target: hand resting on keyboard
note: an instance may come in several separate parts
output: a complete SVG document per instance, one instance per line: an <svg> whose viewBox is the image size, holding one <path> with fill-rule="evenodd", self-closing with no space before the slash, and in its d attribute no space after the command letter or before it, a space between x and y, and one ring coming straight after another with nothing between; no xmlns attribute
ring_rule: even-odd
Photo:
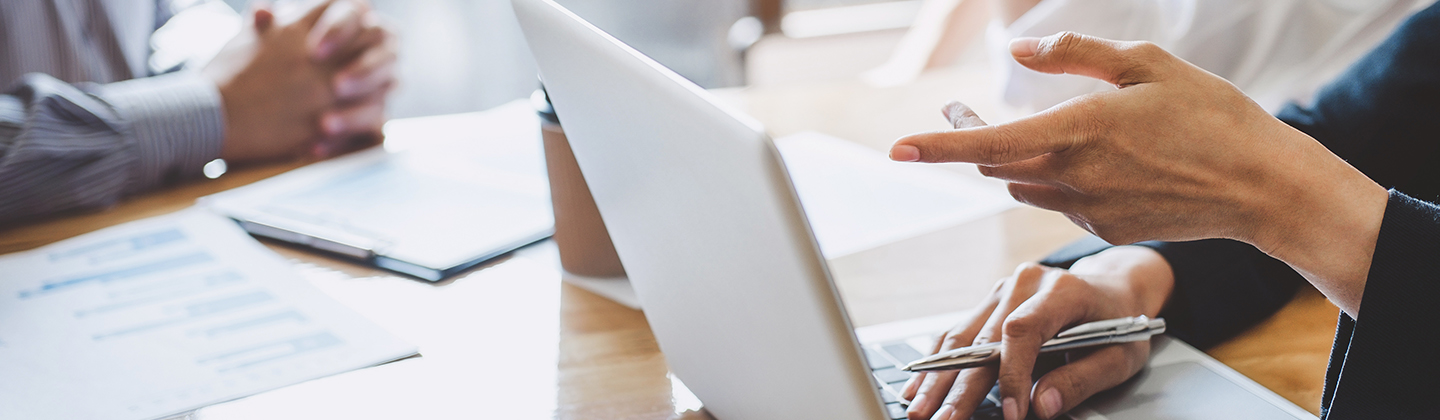
<svg viewBox="0 0 1440 420"><path fill-rule="evenodd" d="M966 315L965 320L941 336L931 353L999 340L1002 344L1002 360L1000 366L917 374L901 387L899 398L911 400L906 413L909 419L964 420L994 405L994 398L987 398L998 379L1000 407L1006 420L1021 420L1032 407L1037 418L1050 419L1070 410L1094 394L1117 385L1134 375L1148 362L1149 341L1072 351L1065 355L1067 363L1041 375L1036 381L1033 376L1041 345L1062 330L1085 322L1137 315L1156 317L1173 289L1173 276L1168 264L1155 250L1123 245L1077 261L1069 271L1030 263L1022 264L1013 275L998 282L988 297Z"/></svg>

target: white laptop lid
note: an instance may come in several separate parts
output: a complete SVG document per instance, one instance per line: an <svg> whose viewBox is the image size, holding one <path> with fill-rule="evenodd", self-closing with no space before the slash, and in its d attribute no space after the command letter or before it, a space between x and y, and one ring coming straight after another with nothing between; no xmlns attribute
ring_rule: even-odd
<svg viewBox="0 0 1440 420"><path fill-rule="evenodd" d="M719 419L877 419L885 414L843 308L775 148L756 122L721 108L703 90L596 29L549 0L513 0L514 7L576 157L670 367Z"/></svg>

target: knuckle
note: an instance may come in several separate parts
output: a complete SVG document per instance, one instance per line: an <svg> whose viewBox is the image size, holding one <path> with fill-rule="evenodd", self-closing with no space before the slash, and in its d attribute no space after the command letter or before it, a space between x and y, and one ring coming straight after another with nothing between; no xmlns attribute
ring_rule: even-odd
<svg viewBox="0 0 1440 420"><path fill-rule="evenodd" d="M1032 289L1038 286L1043 277L1046 268L1036 263L1030 262L1024 264L1014 278L1014 285L1016 289Z"/></svg>
<svg viewBox="0 0 1440 420"><path fill-rule="evenodd" d="M1047 287L1052 290L1060 290L1064 291L1088 285L1088 283L1067 271L1056 270L1057 274L1053 278L1053 279Z"/></svg>
<svg viewBox="0 0 1440 420"><path fill-rule="evenodd" d="M1152 42L1148 41L1138 41L1129 44L1126 49L1136 56L1143 59L1154 59L1169 55L1163 48Z"/></svg>
<svg viewBox="0 0 1440 420"><path fill-rule="evenodd" d="M1002 393L1007 383L1012 384L1018 384L1026 389L1022 392L1028 391L1032 382L1032 372L1015 369L1002 370L999 374L998 378L1002 385Z"/></svg>
<svg viewBox="0 0 1440 420"><path fill-rule="evenodd" d="M1029 261L1020 264L1017 273L1021 276L1033 276L1042 273L1046 267L1038 262Z"/></svg>
<svg viewBox="0 0 1440 420"><path fill-rule="evenodd" d="M1063 31L1053 36L1049 42L1048 49L1064 58L1064 56L1072 53L1075 49L1079 48L1085 40L1085 36L1075 32L1069 31Z"/></svg>
<svg viewBox="0 0 1440 420"><path fill-rule="evenodd" d="M1151 42L1146 41L1130 42L1122 49L1122 55L1126 61L1126 70L1117 77L1116 84L1123 87L1141 83L1150 79L1154 66L1164 62L1170 55L1163 48Z"/></svg>
<svg viewBox="0 0 1440 420"><path fill-rule="evenodd" d="M1097 118L1106 114L1107 108L1106 98L1102 96L1090 95L1084 95L1069 100L1064 103L1064 107L1077 109L1079 112L1066 113L1065 125L1069 127L1072 134L1071 139L1072 145L1063 151L1070 151L1080 145L1108 137L1112 122L1110 118Z"/></svg>
<svg viewBox="0 0 1440 420"><path fill-rule="evenodd" d="M967 346L971 344L966 342L960 334L948 335L944 341L944 348L949 349L953 349Z"/></svg>
<svg viewBox="0 0 1440 420"><path fill-rule="evenodd" d="M992 162L999 163L1006 163L1005 161L1017 151L1016 147L1021 138L1010 126L998 126L995 131L995 135L992 140L986 144L982 151L987 159Z"/></svg>
<svg viewBox="0 0 1440 420"><path fill-rule="evenodd" d="M1047 380L1048 386L1058 390L1065 401L1070 401L1081 394L1085 393L1086 387L1086 381L1073 375L1055 375Z"/></svg>
<svg viewBox="0 0 1440 420"><path fill-rule="evenodd" d="M1016 313L1011 313L1006 319L1002 328L1002 333L1007 337L1026 337L1031 335L1038 330L1036 321L1032 318Z"/></svg>

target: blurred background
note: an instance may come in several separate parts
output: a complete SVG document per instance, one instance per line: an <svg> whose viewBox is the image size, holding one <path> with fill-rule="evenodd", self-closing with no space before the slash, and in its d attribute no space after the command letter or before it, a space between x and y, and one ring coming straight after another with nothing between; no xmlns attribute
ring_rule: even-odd
<svg viewBox="0 0 1440 420"><path fill-rule="evenodd" d="M705 88L827 80L852 76L883 63L919 10L920 0L557 0L563 6ZM376 9L388 17L400 36L400 87L389 101L390 115L397 118L483 110L530 94L537 86L536 69L508 0L371 0ZM223 0L228 6L243 13L250 5L251 0Z"/></svg>

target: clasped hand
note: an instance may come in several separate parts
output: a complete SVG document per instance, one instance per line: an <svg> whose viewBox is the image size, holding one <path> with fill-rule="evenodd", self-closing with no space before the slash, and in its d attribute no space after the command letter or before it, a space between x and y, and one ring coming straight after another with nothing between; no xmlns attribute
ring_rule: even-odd
<svg viewBox="0 0 1440 420"><path fill-rule="evenodd" d="M379 142L385 117L385 98L394 85L395 37L363 0L329 0L278 12L262 5L249 11L245 27L202 72L218 85L225 112L226 128L220 157L233 161L260 161L309 154L320 158Z"/></svg>

